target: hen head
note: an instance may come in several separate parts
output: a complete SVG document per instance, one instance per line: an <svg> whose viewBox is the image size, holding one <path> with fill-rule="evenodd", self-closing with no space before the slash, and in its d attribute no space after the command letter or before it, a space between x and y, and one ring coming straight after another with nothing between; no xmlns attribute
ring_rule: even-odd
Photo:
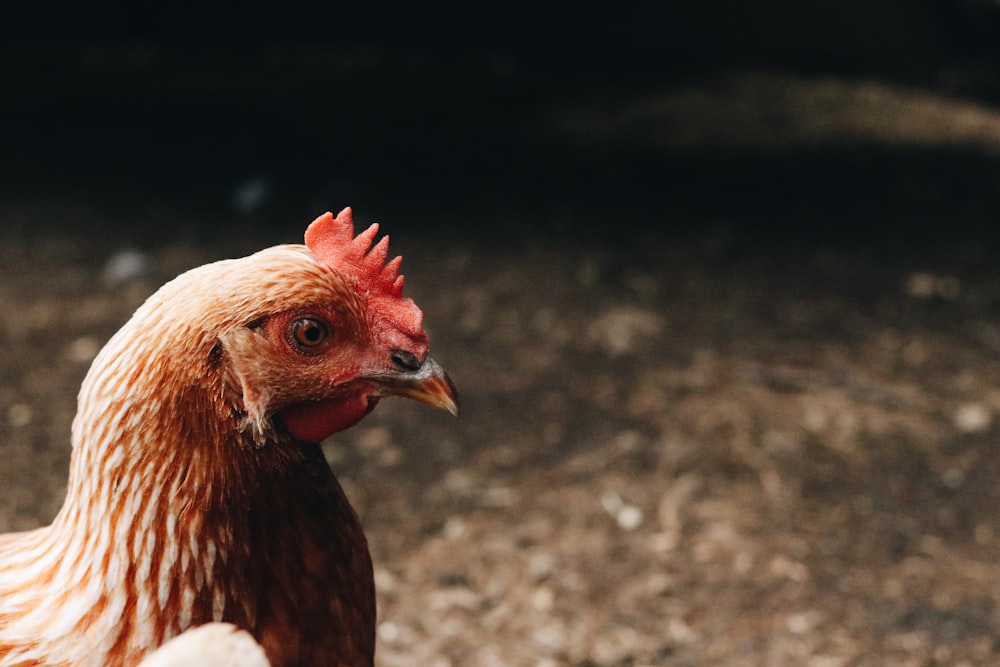
<svg viewBox="0 0 1000 667"><path fill-rule="evenodd" d="M387 263L388 235L372 246L379 227L376 223L355 237L351 209L346 208L334 218L329 212L317 218L305 232L306 248L290 246L269 249L255 255L263 272L257 278L268 283L265 302L246 305L252 319L219 334L219 352L227 357L230 384L239 386L245 413L244 426L258 443L283 437L273 429L283 427L296 441L317 442L360 421L384 396L399 395L457 413L457 394L449 378L428 353L428 337L422 326L422 313L415 303L402 295L403 276L399 274L400 256Z"/></svg>

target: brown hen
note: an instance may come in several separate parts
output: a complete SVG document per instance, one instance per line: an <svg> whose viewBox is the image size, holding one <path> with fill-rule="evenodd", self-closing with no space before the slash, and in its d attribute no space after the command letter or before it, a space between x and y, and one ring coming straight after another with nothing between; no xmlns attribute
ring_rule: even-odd
<svg viewBox="0 0 1000 667"><path fill-rule="evenodd" d="M398 258L386 264L387 236L373 246L377 224L355 237L350 208L336 216L322 215L305 232L306 245L277 246L240 259L216 262L184 273L153 294L97 356L80 390L67 497L51 526L0 537L0 666L118 667L135 665L166 641L192 627L215 621L229 623L252 634L273 665L372 665L374 650L375 605L371 558L360 523L317 443L363 418L383 396L402 395L456 413L456 394L448 377L430 357L420 309L403 294Z"/></svg>

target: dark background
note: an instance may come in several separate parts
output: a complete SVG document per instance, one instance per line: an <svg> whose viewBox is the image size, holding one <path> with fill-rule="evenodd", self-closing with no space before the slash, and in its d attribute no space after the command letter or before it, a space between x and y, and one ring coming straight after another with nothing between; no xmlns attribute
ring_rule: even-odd
<svg viewBox="0 0 1000 667"><path fill-rule="evenodd" d="M872 78L990 104L999 96L1000 8L993 2L771 2L674 3L654 10L626 5L597 9L500 6L437 13L415 8L302 7L278 10L126 6L100 14L82 8L54 7L8 21L0 54L0 147L0 198L65 199L129 213L129 227L114 232L147 236L133 225L152 209L174 211L181 226L187 211L207 212L228 221L237 189L258 183L263 195L237 223L280 227L349 202L364 216L461 231L509 233L512 224L571 237L614 238L617 221L682 232L722 224L775 241L802 238L854 242L896 236L902 227L916 244L957 234L980 234L990 227L998 172L995 157L967 147L890 147L849 141L780 149L715 146L675 151L638 142L592 142L554 130L553 119L583 105L606 105L709 79L720 71L779 71L798 75ZM955 205L971 190L983 204L955 219Z"/></svg>

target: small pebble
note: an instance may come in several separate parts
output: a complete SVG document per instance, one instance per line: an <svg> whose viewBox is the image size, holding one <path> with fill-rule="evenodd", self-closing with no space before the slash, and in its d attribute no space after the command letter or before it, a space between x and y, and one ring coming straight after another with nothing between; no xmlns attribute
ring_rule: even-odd
<svg viewBox="0 0 1000 667"><path fill-rule="evenodd" d="M620 496L620 495L613 491L602 494L600 501L602 506L609 515L611 515L622 529L629 531L636 529L641 525L644 519L644 515L642 511L639 507L625 503Z"/></svg>
<svg viewBox="0 0 1000 667"><path fill-rule="evenodd" d="M915 298L929 298L934 295L935 289L935 279L932 274L924 272L916 272L909 275L906 280L905 286L905 290L908 295Z"/></svg>
<svg viewBox="0 0 1000 667"><path fill-rule="evenodd" d="M531 598L531 605L535 610L545 612L549 611L554 607L555 595L551 588L547 587L540 587L533 592Z"/></svg>
<svg viewBox="0 0 1000 667"><path fill-rule="evenodd" d="M616 520L619 526L626 531L630 531L639 527L643 522L644 517L641 509L632 505L626 505L620 509L616 516Z"/></svg>
<svg viewBox="0 0 1000 667"><path fill-rule="evenodd" d="M390 642L390 643L395 641L399 638L400 634L399 628L396 624L389 621L378 624L377 631L378 637L381 641Z"/></svg>
<svg viewBox="0 0 1000 667"><path fill-rule="evenodd" d="M447 519L442 529L442 534L445 539L452 541L459 539L466 533L466 524L462 518L454 516Z"/></svg>
<svg viewBox="0 0 1000 667"><path fill-rule="evenodd" d="M790 614L787 618L786 623L788 630L794 634L804 634L812 629L815 624L815 620L812 614L807 612Z"/></svg>
<svg viewBox="0 0 1000 667"><path fill-rule="evenodd" d="M149 270L149 260L146 254L134 249L121 249L109 258L102 269L101 276L105 283L115 286L131 282L147 274Z"/></svg>
<svg viewBox="0 0 1000 667"><path fill-rule="evenodd" d="M620 307L608 311L593 321L588 329L588 336L599 344L612 356L620 356L634 351L640 340L658 336L665 327L665 318L658 313L631 307Z"/></svg>
<svg viewBox="0 0 1000 667"><path fill-rule="evenodd" d="M249 178L239 185L233 193L231 203L238 212L244 215L249 215L259 210L268 200L272 191L271 184L266 178L258 176Z"/></svg>
<svg viewBox="0 0 1000 667"><path fill-rule="evenodd" d="M23 403L17 403L10 406L7 413L8 421L14 428L21 428L30 424L33 419L33 411L30 405Z"/></svg>
<svg viewBox="0 0 1000 667"><path fill-rule="evenodd" d="M491 487L483 490L480 499L482 506L493 508L503 508L512 506L518 503L519 497L516 491L509 487L501 487Z"/></svg>
<svg viewBox="0 0 1000 667"><path fill-rule="evenodd" d="M965 474L960 468L948 468L942 475L942 481L945 486L953 490L961 487L965 480Z"/></svg>
<svg viewBox="0 0 1000 667"><path fill-rule="evenodd" d="M374 568L373 577L376 585L376 589L384 593L395 591L399 588L398 578L390 571L384 568Z"/></svg>
<svg viewBox="0 0 1000 667"><path fill-rule="evenodd" d="M392 440L390 429L380 426L364 428L358 433L356 441L359 449L367 453L383 448L390 444Z"/></svg>
<svg viewBox="0 0 1000 667"><path fill-rule="evenodd" d="M537 581L545 578L551 575L557 571L557 563L555 558L551 553L545 552L538 552L531 554L528 560L528 571L533 580Z"/></svg>
<svg viewBox="0 0 1000 667"><path fill-rule="evenodd" d="M956 428L963 433L980 433L985 431L990 427L992 420L992 416L990 410L985 405L978 403L968 403L959 407L955 413L953 419Z"/></svg>
<svg viewBox="0 0 1000 667"><path fill-rule="evenodd" d="M950 275L937 275L927 272L916 272L909 275L906 280L904 290L909 296L919 299L927 299L935 297L947 300L956 300L961 294L961 284L958 279Z"/></svg>
<svg viewBox="0 0 1000 667"><path fill-rule="evenodd" d="M66 357L73 362L84 364L89 363L96 357L101 348L100 344L94 337L85 336L76 339L70 343L66 351Z"/></svg>

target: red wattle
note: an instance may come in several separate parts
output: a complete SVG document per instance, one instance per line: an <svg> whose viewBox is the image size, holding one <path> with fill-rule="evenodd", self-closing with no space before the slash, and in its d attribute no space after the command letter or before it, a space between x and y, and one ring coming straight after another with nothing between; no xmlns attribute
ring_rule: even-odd
<svg viewBox="0 0 1000 667"><path fill-rule="evenodd" d="M308 402L287 407L278 414L291 435L300 442L319 443L334 433L344 430L354 425L370 412L377 403L377 398L359 396L346 399L342 397L325 401Z"/></svg>

